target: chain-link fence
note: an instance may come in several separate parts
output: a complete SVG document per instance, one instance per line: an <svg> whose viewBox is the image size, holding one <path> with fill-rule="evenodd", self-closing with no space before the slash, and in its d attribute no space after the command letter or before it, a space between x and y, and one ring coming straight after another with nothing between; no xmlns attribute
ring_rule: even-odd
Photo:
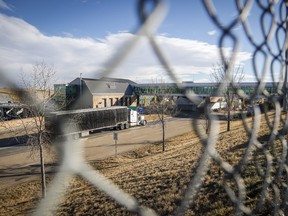
<svg viewBox="0 0 288 216"><path fill-rule="evenodd" d="M225 70L225 80L219 84L217 94L222 96L228 87L241 98L250 98L254 113L252 125L248 122L246 116L242 113L242 122L249 140L245 146L244 152L237 164L232 164L221 156L216 147L217 142L219 142L219 130L220 124L217 118L210 113L207 117L209 124L209 134L204 134L197 122L192 123L202 143L203 148L197 168L187 187L179 205L172 211L177 215L184 215L193 204L203 185L203 178L209 174L209 169L212 164L224 173L221 183L234 206L234 214L266 214L262 211L267 202L271 204L269 210L272 215L285 215L288 211L288 191L287 187L288 181L287 130L288 124L286 111L287 107L287 48L288 44L287 33L287 0L278 1L266 0L268 1L235 0L238 14L227 24L223 24L219 18L222 9L216 10L213 1L203 0L203 4L209 17L221 33L219 39L219 50ZM36 210L34 215L52 214L69 186L69 183L76 174L87 180L90 184L104 192L129 211L142 215L157 215L157 209L151 209L140 204L137 199L105 177L86 162L84 158L81 140L76 140L68 139L54 142L61 142L59 153L61 160L59 171L50 183L46 198L42 200ZM167 11L166 2L161 0L153 0L154 8L149 15L145 10L146 4L152 2L148 0L138 0L138 13L141 23L132 39L124 44L122 49L109 59L103 73L106 77L122 63L127 55L137 46L139 40L143 37L147 38L154 52L155 56L173 81L185 92L185 86L181 84L181 79L173 69L156 40L155 33L165 16ZM240 38L234 31L237 26L243 28L247 42L253 47L253 55L252 61L254 77L257 83L255 94L247 95L241 90L233 80L232 68L236 60L239 49ZM245 177L245 171L252 160L255 160L258 177L262 183L259 189L259 195L254 206L249 206ZM248 17L252 7L258 7L261 12L258 23L262 30L261 34L256 37L251 33ZM274 114L272 120L267 110L261 110L257 101L259 95L264 95L274 106ZM268 73L278 91L278 95L271 95L265 91L265 79ZM270 132L264 139L258 135L261 122L261 115L265 117ZM0 74L1 82L13 88L18 87L8 79L4 71ZM232 41L233 49L229 57L223 50L226 39ZM202 100L196 95L187 90L186 96L195 104L199 104ZM259 71L257 58L260 54L263 58L261 64L265 66ZM56 123L61 126L63 131L69 132L64 121ZM270 19L270 25L266 22ZM276 45L272 49L272 43Z"/></svg>

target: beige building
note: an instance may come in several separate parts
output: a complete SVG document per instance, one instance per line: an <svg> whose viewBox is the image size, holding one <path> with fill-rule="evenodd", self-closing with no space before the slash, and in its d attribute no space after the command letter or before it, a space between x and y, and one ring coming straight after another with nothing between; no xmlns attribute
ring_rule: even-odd
<svg viewBox="0 0 288 216"><path fill-rule="evenodd" d="M124 106L137 106L137 97L133 93L133 86L130 84L135 84L132 81L125 79L103 78L99 79L77 78L68 84L76 87L78 94L77 100L74 106L76 108L96 108L109 107L117 105Z"/></svg>

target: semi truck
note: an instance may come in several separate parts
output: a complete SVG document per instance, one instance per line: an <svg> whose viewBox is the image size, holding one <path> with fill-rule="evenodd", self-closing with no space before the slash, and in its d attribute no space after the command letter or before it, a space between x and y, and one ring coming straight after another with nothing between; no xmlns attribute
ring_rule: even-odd
<svg viewBox="0 0 288 216"><path fill-rule="evenodd" d="M221 111L219 110L223 109L227 107L227 103L224 101L217 101L219 102L211 103L211 108L209 108L213 111Z"/></svg>
<svg viewBox="0 0 288 216"><path fill-rule="evenodd" d="M77 136L85 136L89 135L89 132L108 128L112 128L121 130L130 128L129 127L141 125L145 126L147 123L143 115L140 114L136 111L129 108L125 106L114 106L107 108L97 108L83 109L63 111L49 112L45 117L45 125L48 131L53 134L57 136L67 134L73 134Z"/></svg>

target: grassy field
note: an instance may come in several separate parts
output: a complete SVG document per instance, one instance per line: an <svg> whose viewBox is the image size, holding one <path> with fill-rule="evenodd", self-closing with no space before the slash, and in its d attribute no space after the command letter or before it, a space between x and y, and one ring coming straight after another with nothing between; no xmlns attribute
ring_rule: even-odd
<svg viewBox="0 0 288 216"><path fill-rule="evenodd" d="M142 205L152 208L160 215L173 215L181 203L185 190L195 173L204 148L199 139L193 132L185 135L168 140L166 149L163 153L160 142L118 156L95 162L90 164L102 173L125 191L135 197ZM75 177L71 183L69 189L60 204L55 215L134 215L118 204L100 190L93 187L85 180L80 177ZM237 193L238 189L233 178L229 177L217 163L213 160L206 175L202 180L202 187L186 215L234 215L235 206L228 196L222 185L227 185ZM40 198L41 185L39 181L24 183L1 191L0 204L0 215L29 215L36 206ZM265 150L255 148L246 165L241 171L241 175L244 180L246 188L245 205L253 210L262 196L261 191L265 182L261 176L268 172ZM247 147L249 139L240 121L234 121L230 132L225 132L225 123L217 143L216 148L222 159L227 162L233 167L237 166ZM270 184L269 189L265 194L264 207L252 213L259 215L269 215L274 205L275 191ZM258 139L263 143L268 142L270 131L263 117L261 127L258 133ZM278 139L268 151L274 152L275 156L280 157L282 146ZM276 159L272 158L273 163L270 172L269 181L273 182L278 167ZM283 188L282 182L277 182L280 192ZM282 180L287 182L287 176L282 175ZM48 175L48 181L54 175Z"/></svg>

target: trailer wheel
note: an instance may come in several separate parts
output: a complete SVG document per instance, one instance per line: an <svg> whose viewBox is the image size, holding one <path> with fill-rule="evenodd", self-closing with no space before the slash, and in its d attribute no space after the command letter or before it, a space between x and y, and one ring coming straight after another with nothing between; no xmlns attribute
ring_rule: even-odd
<svg viewBox="0 0 288 216"><path fill-rule="evenodd" d="M129 128L129 124L127 123L126 122L124 126L126 130L127 129Z"/></svg>
<svg viewBox="0 0 288 216"><path fill-rule="evenodd" d="M120 124L119 127L120 130L123 130L124 128L124 124Z"/></svg>

